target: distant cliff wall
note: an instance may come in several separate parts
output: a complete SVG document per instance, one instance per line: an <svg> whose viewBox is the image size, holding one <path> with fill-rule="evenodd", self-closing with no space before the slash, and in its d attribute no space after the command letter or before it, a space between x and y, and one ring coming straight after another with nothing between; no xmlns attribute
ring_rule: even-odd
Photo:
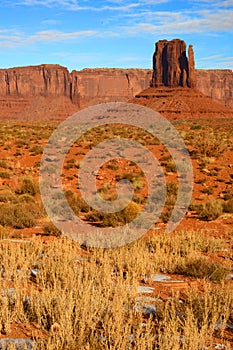
<svg viewBox="0 0 233 350"><path fill-rule="evenodd" d="M52 116L56 118L58 113L60 118L65 117L82 107L101 102L116 101L127 101L146 88L150 85L152 77L152 70L148 69L86 69L69 73L67 68L57 65L43 64L45 65L4 69L0 69L0 117L8 118L20 115L30 116L36 110L39 119L41 114L48 119ZM230 70L196 70L197 87L200 91L227 106L233 107L233 72Z"/></svg>
<svg viewBox="0 0 233 350"><path fill-rule="evenodd" d="M51 65L47 65L33 66L5 69L0 69L0 96L20 96L24 97L35 96L66 96L70 97L70 74L67 68L57 65Z"/></svg>
<svg viewBox="0 0 233 350"><path fill-rule="evenodd" d="M216 101L221 103L228 107L233 108L233 70L197 70L196 73L197 83L197 87L201 92L210 97Z"/></svg>

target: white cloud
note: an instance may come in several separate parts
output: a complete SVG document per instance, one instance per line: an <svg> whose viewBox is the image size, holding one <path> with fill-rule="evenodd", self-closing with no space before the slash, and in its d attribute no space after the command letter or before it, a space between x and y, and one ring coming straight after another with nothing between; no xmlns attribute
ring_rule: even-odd
<svg viewBox="0 0 233 350"><path fill-rule="evenodd" d="M214 12L207 10L192 12L187 11L181 12L153 12L156 19L152 22L143 22L132 25L125 26L123 27L126 33L130 35L137 35L141 33L158 34L181 34L200 33L207 32L205 33L222 32L229 32L233 31L233 10L226 10L220 9Z"/></svg>
<svg viewBox="0 0 233 350"><path fill-rule="evenodd" d="M125 5L112 6L108 5L92 6L80 5L78 1L74 0L20 0L16 3L19 5L32 6L36 6L36 5L40 6L51 7L58 6L66 8L67 10L80 11L94 11L98 12L103 11L128 11L139 6L140 6L140 4L136 2ZM117 1L113 3L120 4L121 2ZM157 0L163 2L168 0ZM142 0L145 1L152 1L150 0Z"/></svg>
<svg viewBox="0 0 233 350"><path fill-rule="evenodd" d="M38 32L34 35L28 37L25 41L25 43L29 43L38 41L43 42L55 42L75 39L80 37L95 36L97 35L97 32L88 30L84 31L70 32L64 32L48 30L44 31Z"/></svg>
<svg viewBox="0 0 233 350"><path fill-rule="evenodd" d="M0 30L0 46L3 47L9 47L7 48L18 45L21 41L22 37L22 33L21 33L17 31L4 29L5 30Z"/></svg>
<svg viewBox="0 0 233 350"><path fill-rule="evenodd" d="M78 6L78 2L75 0L20 0L22 1L18 1L17 4L22 5L33 6L38 5L45 6L49 7L58 5L61 6L69 6L67 7L74 6Z"/></svg>
<svg viewBox="0 0 233 350"><path fill-rule="evenodd" d="M53 30L41 31L31 35L25 35L25 33L15 33L12 31L0 30L0 47L13 47L31 44L37 42L46 43L59 42L63 42L69 40L73 40L84 37L98 37L115 36L118 34L111 32L101 32L89 30L81 31L69 32L65 32Z"/></svg>
<svg viewBox="0 0 233 350"><path fill-rule="evenodd" d="M223 56L220 54L216 54L218 55L213 55L201 58L199 58L199 61L203 61L208 60L221 58Z"/></svg>
<svg viewBox="0 0 233 350"><path fill-rule="evenodd" d="M233 0L224 0L226 1L218 0L219 1L213 0L189 0L190 3L197 3L199 5L203 5L203 6L207 5L211 5L211 6L220 8L223 7L232 7L233 5Z"/></svg>

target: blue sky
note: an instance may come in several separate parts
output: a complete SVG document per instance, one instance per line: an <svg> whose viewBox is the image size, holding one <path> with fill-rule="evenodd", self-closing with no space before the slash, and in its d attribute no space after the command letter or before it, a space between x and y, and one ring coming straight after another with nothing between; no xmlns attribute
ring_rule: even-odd
<svg viewBox="0 0 233 350"><path fill-rule="evenodd" d="M0 68L4 68L49 63L54 63L66 66L70 70L77 69L103 67L126 68L151 68L155 42L161 39L167 39L180 38L186 41L187 45L193 44L195 54L196 68L216 69L233 68L233 0L180 0L176 1L172 0L80 0L1 0L0 7Z"/></svg>

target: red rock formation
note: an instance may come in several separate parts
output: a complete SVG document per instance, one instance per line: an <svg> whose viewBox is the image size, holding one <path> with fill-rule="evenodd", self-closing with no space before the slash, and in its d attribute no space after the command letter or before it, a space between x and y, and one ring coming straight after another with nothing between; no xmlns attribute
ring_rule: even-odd
<svg viewBox="0 0 233 350"><path fill-rule="evenodd" d="M0 69L0 118L9 119L15 118L20 119L62 119L72 114L80 108L93 104L110 101L125 101L129 100L146 88L149 87L152 74L152 70L146 69L86 69L79 71L68 72L67 68L57 65L46 65L14 68L8 69ZM229 107L233 107L233 98L232 94L233 82L233 72L229 70L196 70L197 88L206 95L210 96L217 101L223 103ZM182 85L187 84L192 87L194 77L189 70L188 74L185 69L182 76ZM192 50L190 47L189 52L189 67L192 60ZM173 83L177 80L177 76L174 76ZM175 54L172 50L171 55Z"/></svg>
<svg viewBox="0 0 233 350"><path fill-rule="evenodd" d="M73 86L77 87L72 89L72 98L75 102L79 98L81 105L86 105L103 102L120 101L126 101L130 99L148 86L151 78L151 70L141 69L85 69L81 71L74 71L71 73L73 85Z"/></svg>
<svg viewBox="0 0 233 350"><path fill-rule="evenodd" d="M197 85L197 89L206 95L211 97L214 100L225 105L226 107L233 108L233 74L232 70L196 70Z"/></svg>
<svg viewBox="0 0 233 350"><path fill-rule="evenodd" d="M126 101L130 99L148 86L151 78L151 70L137 69L86 69L79 71L68 72L67 68L57 65L43 65L39 66L22 67L0 70L0 117L5 119L9 118L40 119L47 119L51 118L60 119L68 116L76 111L80 108L92 104L110 101Z"/></svg>
<svg viewBox="0 0 233 350"><path fill-rule="evenodd" d="M196 86L196 77L195 66L194 55L193 46L191 45L189 45L188 52L188 73L187 86L191 88L195 88Z"/></svg>
<svg viewBox="0 0 233 350"><path fill-rule="evenodd" d="M198 119L206 118L204 119L212 118L233 118L233 112L224 106L212 100L210 97L206 96L199 91L195 89L180 87L169 87L161 86L159 87L151 87L146 89L136 96L131 102L143 105L159 112L169 119Z"/></svg>
<svg viewBox="0 0 233 350"><path fill-rule="evenodd" d="M18 67L20 68L0 69L0 96L22 96L26 97L33 96L66 96L70 97L70 75L68 69L64 67L57 65L40 65L40 66Z"/></svg>
<svg viewBox="0 0 233 350"><path fill-rule="evenodd" d="M161 40L156 43L156 47L155 52L153 58L153 68L152 87L164 86L175 87L181 86L186 87L195 87L195 76L194 55L193 50L191 45L188 51L189 57L189 61L186 55L186 45L184 41L179 39L175 39L170 41L165 40Z"/></svg>

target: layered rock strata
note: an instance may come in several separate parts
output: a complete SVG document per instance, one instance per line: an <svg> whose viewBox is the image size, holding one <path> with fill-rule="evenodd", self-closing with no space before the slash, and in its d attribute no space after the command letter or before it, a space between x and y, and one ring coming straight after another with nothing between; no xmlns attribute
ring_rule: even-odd
<svg viewBox="0 0 233 350"><path fill-rule="evenodd" d="M178 86L195 88L196 84L195 71L194 54L192 45L189 46L188 51L188 58L186 52L186 44L183 40L175 39L170 41L166 40L161 40L156 43L155 52L153 56L153 74L151 86L154 87L164 86L173 87L178 87Z"/></svg>

